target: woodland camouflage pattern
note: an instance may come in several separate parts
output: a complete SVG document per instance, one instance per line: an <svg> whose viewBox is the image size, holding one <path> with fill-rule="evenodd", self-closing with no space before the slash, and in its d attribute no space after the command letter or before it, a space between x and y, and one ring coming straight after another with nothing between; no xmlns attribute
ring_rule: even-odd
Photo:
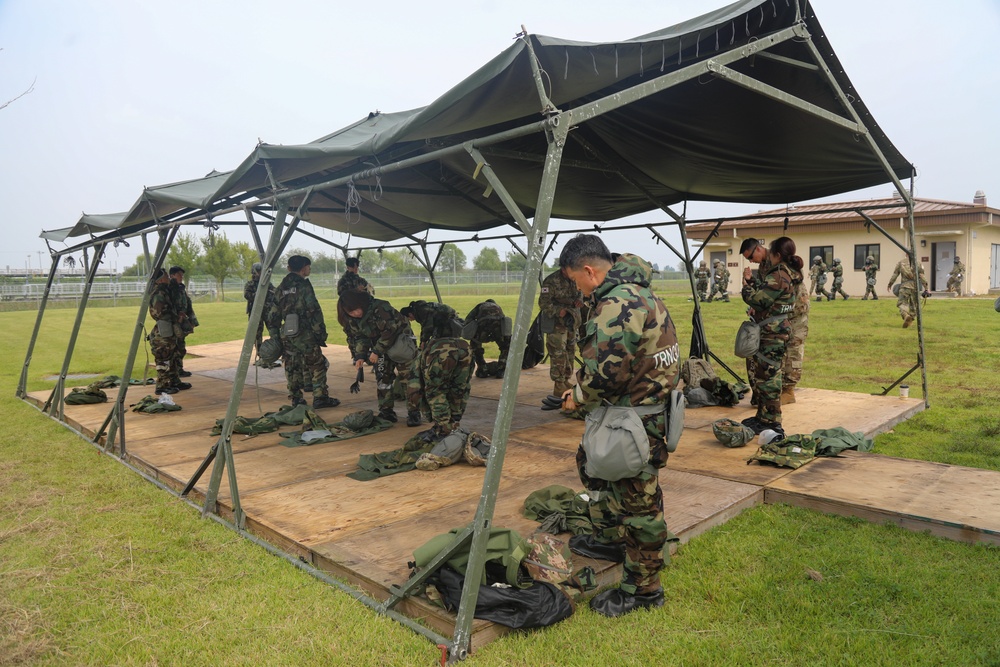
<svg viewBox="0 0 1000 667"><path fill-rule="evenodd" d="M693 273L696 280L696 288L699 301L703 301L707 300L708 294L708 286L711 273L703 261L698 269Z"/></svg>
<svg viewBox="0 0 1000 667"><path fill-rule="evenodd" d="M821 260L818 262L814 261L810 269L810 275L812 278L812 287L811 292L816 294L817 300L821 300L821 296L825 296L828 300L832 300L832 294L824 288L826 282L828 269L826 263Z"/></svg>
<svg viewBox="0 0 1000 667"><path fill-rule="evenodd" d="M788 319L795 311L794 280L802 280L801 273L783 263L773 266L768 263L761 263L758 282L744 285L742 289L742 298L750 308L750 316L753 321L760 323L772 317L782 318L761 326L760 347L757 354L746 359L748 375L757 399L757 417L766 422L781 424L781 410L782 370L785 354L785 349L791 330Z"/></svg>
<svg viewBox="0 0 1000 667"><path fill-rule="evenodd" d="M453 336L452 322L458 318L457 312L451 307L445 304L421 300L411 301L409 305L412 309L415 320L420 326L420 343L422 347L428 342L436 338Z"/></svg>
<svg viewBox="0 0 1000 667"><path fill-rule="evenodd" d="M289 399L294 403L303 400L303 388L308 384L313 384L313 398L328 396L327 373L328 363L320 348L326 344L327 332L323 314L310 281L297 273L289 272L275 290L274 299L267 313L267 324L269 331L278 332L289 313L296 313L299 318L299 332L295 337L280 336L283 348L283 363L286 376Z"/></svg>
<svg viewBox="0 0 1000 667"><path fill-rule="evenodd" d="M963 281L965 270L964 264L956 257L953 267L949 273L949 276L946 287L947 291L957 293L955 294L961 296L961 285Z"/></svg>
<svg viewBox="0 0 1000 667"><path fill-rule="evenodd" d="M605 400L615 405L652 405L665 403L678 378L679 350L674 325L664 304L649 288L652 273L650 264L635 255L623 253L594 292L594 308L586 324L586 335L581 344L582 367L577 371L574 402L592 410ZM591 498L589 508L596 538L601 542L625 544L626 555L621 586L624 593L645 594L660 589L659 573L670 556L663 548L670 535L663 516L663 498L657 474L647 470L634 477L611 482L588 477L585 471L586 455L581 446L576 454L579 475ZM666 416L663 412L642 417L650 442L650 464L656 469L665 466L668 456L665 440Z"/></svg>
<svg viewBox="0 0 1000 667"><path fill-rule="evenodd" d="M839 293L845 301L849 295L842 289L843 281L843 273L844 271L842 263L838 260L836 260L832 270L833 276L832 293L834 300Z"/></svg>
<svg viewBox="0 0 1000 667"><path fill-rule="evenodd" d="M259 355L263 331L270 307L273 302L275 290L274 285L268 284L264 307L256 335L255 342L258 355ZM247 303L246 310L248 317L251 313L253 306L260 279L260 275L253 275L252 278L245 283L243 293L244 298Z"/></svg>
<svg viewBox="0 0 1000 667"><path fill-rule="evenodd" d="M730 301L727 291L730 279L730 273L723 263L718 260L713 261L714 275L711 292L708 297L707 301L712 302L717 292L719 295L719 299L726 302Z"/></svg>
<svg viewBox="0 0 1000 667"><path fill-rule="evenodd" d="M498 346L500 352L496 369L501 377L505 369L510 347L511 337L503 335L503 321L505 316L502 308L491 299L474 306L466 318L466 322L473 320L477 322L476 334L469 340L471 349L476 366L475 373L477 377L487 377L489 373L486 368L483 343L490 342L495 342Z"/></svg>
<svg viewBox="0 0 1000 667"><path fill-rule="evenodd" d="M387 351L401 334L413 335L409 320L393 307L389 302L372 297L360 318L348 318L347 340L353 343L352 355L354 360L366 360L372 352L380 358L379 364L384 364L384 371L377 385L377 399L380 412L392 411L394 407L393 387L398 383L404 387L408 374L408 364L395 363L387 357Z"/></svg>
<svg viewBox="0 0 1000 667"><path fill-rule="evenodd" d="M193 303L186 291L186 285L182 282L176 282L171 278L169 285L171 296L174 302L180 328L180 332L175 332L174 366L179 373L183 368L183 360L186 355L186 336L194 332L194 327L199 325L193 309Z"/></svg>
<svg viewBox="0 0 1000 667"><path fill-rule="evenodd" d="M407 407L428 414L440 433L449 433L458 427L466 408L470 392L470 384L472 373L472 357L469 343L462 338L442 337L429 342L418 355L414 370L407 381Z"/></svg>
<svg viewBox="0 0 1000 667"><path fill-rule="evenodd" d="M155 322L149 335L150 346L155 359L157 374L156 389L161 390L171 387L180 382L177 368L175 364L176 348L176 336L165 337L160 335L159 329ZM175 303L172 297L169 283L153 283L150 297L149 314L155 321L166 320L176 325L179 321Z"/></svg>
<svg viewBox="0 0 1000 667"><path fill-rule="evenodd" d="M337 288L337 294L340 295L348 290L352 290L364 292L374 295L374 288L363 278L357 273L350 271L346 271L338 281Z"/></svg>
<svg viewBox="0 0 1000 667"><path fill-rule="evenodd" d="M803 273L790 268L794 290L794 310L788 319L789 329L789 338L785 348L785 354L782 370L782 390L794 390L801 378L804 360L804 347L808 332L810 301L810 295L805 286ZM767 273L770 269L770 261L766 254L759 266L758 276Z"/></svg>
<svg viewBox="0 0 1000 667"><path fill-rule="evenodd" d="M561 270L557 269L548 275L542 283L538 302L541 311L554 319L554 330L546 335L546 346L550 363L550 379L558 385L567 386L574 371L577 339L577 333L581 324L581 313L582 297L574 282L565 276Z"/></svg>
<svg viewBox="0 0 1000 667"><path fill-rule="evenodd" d="M878 268L874 261L874 257L868 257L864 265L864 269L866 284L866 290L862 300L866 300L870 297L874 300L879 300L875 288Z"/></svg>

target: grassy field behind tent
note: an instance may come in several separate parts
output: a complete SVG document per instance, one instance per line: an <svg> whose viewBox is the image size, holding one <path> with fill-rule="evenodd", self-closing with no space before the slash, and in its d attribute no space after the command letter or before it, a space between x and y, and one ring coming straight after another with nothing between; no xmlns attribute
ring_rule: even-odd
<svg viewBox="0 0 1000 667"><path fill-rule="evenodd" d="M429 642L258 548L132 473L13 396L36 315L31 312L4 312L0 406L5 429L0 458L0 665L305 664L434 665L441 654ZM661 611L611 621L581 607L571 619L549 629L506 636L481 650L470 659L480 665L816 664L1000 664L1000 551L784 506L762 506L751 510L683 546L663 576L668 605ZM877 453L1000 470L1000 410L996 409L1000 356L995 348L1000 318L986 299L931 299L926 306L930 409L875 439ZM813 303L803 385L869 393L881 391L917 362L916 329L902 330L892 300ZM135 322L135 309L95 308L86 314L70 373L120 374ZM49 387L61 367L75 311L56 308L46 314L30 368L29 391ZM200 326L190 345L241 338L246 324L242 303L198 304ZM726 364L744 374L731 352L732 336L744 313L741 304L703 303L709 342ZM683 295L684 283L659 285L683 341L689 341L691 304ZM447 301L464 315L484 296L449 296ZM512 314L517 296L498 293L497 300ZM909 377L911 396L920 395L919 373ZM320 294L329 317L334 311L333 294ZM332 343L343 343L343 335L329 318ZM147 353L140 351L136 375L141 376ZM398 308L410 299L391 297Z"/></svg>

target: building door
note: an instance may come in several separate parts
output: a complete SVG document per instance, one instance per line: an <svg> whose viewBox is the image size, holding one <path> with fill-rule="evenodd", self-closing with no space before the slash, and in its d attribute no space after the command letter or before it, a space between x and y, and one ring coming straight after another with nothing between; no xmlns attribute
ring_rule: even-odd
<svg viewBox="0 0 1000 667"><path fill-rule="evenodd" d="M992 244L991 251L990 284L990 289L996 289L1000 288L1000 244Z"/></svg>
<svg viewBox="0 0 1000 667"><path fill-rule="evenodd" d="M942 291L946 289L949 273L952 269L954 265L956 249L956 242L939 242L934 244L933 255L933 269L931 289L937 291Z"/></svg>

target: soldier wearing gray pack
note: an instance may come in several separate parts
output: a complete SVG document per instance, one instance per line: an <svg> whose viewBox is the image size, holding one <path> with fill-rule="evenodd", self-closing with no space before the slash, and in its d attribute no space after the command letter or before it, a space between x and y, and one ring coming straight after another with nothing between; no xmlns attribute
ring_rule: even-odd
<svg viewBox="0 0 1000 667"><path fill-rule="evenodd" d="M543 320L541 329L546 335L546 346L550 363L550 378L554 383L553 395L560 396L569 388L574 369L576 352L577 332L581 323L580 307L582 306L581 294L575 283L567 278L561 270L557 269L547 276L542 282L538 303Z"/></svg>

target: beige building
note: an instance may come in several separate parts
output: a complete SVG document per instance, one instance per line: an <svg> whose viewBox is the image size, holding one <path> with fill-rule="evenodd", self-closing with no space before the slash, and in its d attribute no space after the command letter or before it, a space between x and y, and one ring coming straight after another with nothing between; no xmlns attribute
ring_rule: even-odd
<svg viewBox="0 0 1000 667"><path fill-rule="evenodd" d="M874 256L879 267L876 290L880 297L887 296L885 287L897 262L904 257L903 252L875 227L867 228L867 221L858 213L859 208L901 245L909 247L907 211L898 196L885 199L792 206L727 220L719 227L718 234L706 244L703 253L710 266L716 258L724 261L735 278L748 263L738 252L743 239L755 237L767 244L779 236L788 235L796 241L799 255L808 266L814 256L821 256L829 266L838 257L844 268L844 290L852 296L861 297L865 292L864 262L867 255ZM919 260L925 271L932 291L943 291L957 255L965 266L962 295L974 295L1000 291L1000 210L988 206L983 191L978 191L971 203L916 198L914 211L915 233ZM707 238L717 223L696 223L687 226L687 235L695 246Z"/></svg>

